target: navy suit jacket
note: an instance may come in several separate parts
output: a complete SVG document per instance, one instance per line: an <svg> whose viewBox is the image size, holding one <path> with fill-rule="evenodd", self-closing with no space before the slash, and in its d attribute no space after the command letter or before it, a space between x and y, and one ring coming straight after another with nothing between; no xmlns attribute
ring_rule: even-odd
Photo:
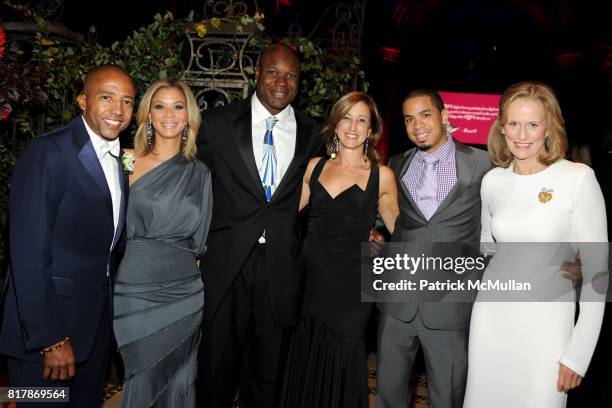
<svg viewBox="0 0 612 408"><path fill-rule="evenodd" d="M112 317L103 309L109 306L109 276L116 265L116 247L124 227L127 191L125 177L119 167L119 175L122 192L121 208L117 231L114 231L111 196L103 171L81 117L77 117L67 126L35 139L18 160L12 177L9 213L9 264L3 298L3 313L0 331L0 353L22 360L42 361L40 350L55 343L64 337L69 335L77 363L86 360L92 348L101 319Z"/></svg>

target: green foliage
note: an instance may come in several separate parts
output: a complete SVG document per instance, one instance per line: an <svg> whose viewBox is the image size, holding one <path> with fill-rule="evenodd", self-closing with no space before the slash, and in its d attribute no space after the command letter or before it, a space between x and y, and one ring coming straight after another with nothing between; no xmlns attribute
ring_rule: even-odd
<svg viewBox="0 0 612 408"><path fill-rule="evenodd" d="M95 40L94 31L92 31L85 42L76 47L64 46L53 41L47 40L41 32L37 33L36 43L33 53L33 61L46 71L46 81L44 87L49 100L49 105L45 110L46 118L43 129L47 131L65 124L78 114L79 109L76 103L76 96L80 93L82 86L82 78L90 67L107 62L107 51ZM18 117L17 121L21 129L27 129L26 122L31 119ZM28 136L33 137L38 136L31 132Z"/></svg>
<svg viewBox="0 0 612 408"><path fill-rule="evenodd" d="M171 12L164 15L157 14L151 24L132 33L125 41L112 43L111 47L104 47L98 43L95 37L95 28L91 28L86 41L74 47L62 45L46 39L43 33L38 33L34 55L36 61L47 70L46 90L51 102L51 108L46 113L49 118L44 129L51 129L62 125L80 113L75 100L82 88L82 80L86 72L92 67L103 64L116 64L127 70L134 79L140 95L155 80L180 76L183 68L180 59L184 34L182 24L174 20Z"/></svg>
<svg viewBox="0 0 612 408"><path fill-rule="evenodd" d="M157 13L152 24L135 31L123 42L115 42L111 47L108 62L116 64L126 69L134 79L141 95L149 85L157 80L172 77L180 77L183 70L181 58L182 49L185 39L183 26L181 22L175 20L169 11L163 16Z"/></svg>

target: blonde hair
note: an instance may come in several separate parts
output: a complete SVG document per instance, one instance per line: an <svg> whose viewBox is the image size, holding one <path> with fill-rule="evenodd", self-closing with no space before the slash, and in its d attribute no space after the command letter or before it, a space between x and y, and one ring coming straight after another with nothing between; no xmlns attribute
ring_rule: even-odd
<svg viewBox="0 0 612 408"><path fill-rule="evenodd" d="M534 81L525 81L510 86L502 95L499 106L499 114L489 131L488 142L488 149L494 164L503 167L508 167L514 158L509 149L502 130L507 117L507 111L510 104L519 99L526 98L539 100L543 104L546 120L546 136L544 142L544 151L539 153L538 161L547 166L565 157L568 149L568 143L561 109L553 90L548 85Z"/></svg>
<svg viewBox="0 0 612 408"><path fill-rule="evenodd" d="M370 113L371 133L367 140L368 146L366 156L373 165L377 165L380 161L379 154L375 148L383 132L383 121L377 106L372 97L367 94L360 92L351 92L341 97L332 107L330 115L322 131L323 138L328 154L332 152L336 126L344 117L353 106L360 102L364 102L369 109Z"/></svg>
<svg viewBox="0 0 612 408"><path fill-rule="evenodd" d="M156 92L161 89L172 88L176 89L182 92L186 100L187 116L187 120L189 127L188 134L186 142L182 146L182 152L185 159L190 160L195 159L197 151L197 139L199 128L201 121L201 117L195 97L187 84L180 80L172 79L167 79L163 80L158 80L149 87L141 99L136 116L137 127L138 126L134 139L134 147L137 155L145 155L151 152L155 143L154 141L150 146L147 142L147 125L149 121L149 115L151 108L151 101Z"/></svg>

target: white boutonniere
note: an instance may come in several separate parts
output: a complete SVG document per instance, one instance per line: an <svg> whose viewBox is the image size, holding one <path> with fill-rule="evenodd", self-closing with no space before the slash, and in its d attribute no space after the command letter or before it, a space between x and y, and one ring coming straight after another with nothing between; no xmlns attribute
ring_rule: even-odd
<svg viewBox="0 0 612 408"><path fill-rule="evenodd" d="M124 173L128 175L132 174L134 170L135 157L133 154L125 152L122 157L121 161Z"/></svg>

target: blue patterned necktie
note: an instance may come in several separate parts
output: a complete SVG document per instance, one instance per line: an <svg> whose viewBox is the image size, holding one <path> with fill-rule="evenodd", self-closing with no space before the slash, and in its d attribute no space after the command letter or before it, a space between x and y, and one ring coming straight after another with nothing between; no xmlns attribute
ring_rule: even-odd
<svg viewBox="0 0 612 408"><path fill-rule="evenodd" d="M272 132L273 128L279 120L273 116L266 118L266 132L264 137L263 156L262 182L264 187L267 201L270 201L276 187L277 177L277 161Z"/></svg>

